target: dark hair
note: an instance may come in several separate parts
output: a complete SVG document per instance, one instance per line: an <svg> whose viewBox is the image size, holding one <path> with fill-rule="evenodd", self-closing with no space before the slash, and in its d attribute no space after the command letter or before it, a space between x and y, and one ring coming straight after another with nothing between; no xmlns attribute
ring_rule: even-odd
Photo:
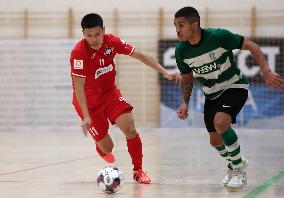
<svg viewBox="0 0 284 198"><path fill-rule="evenodd" d="M82 18L81 23L81 25L82 29L87 28L89 28L98 27L98 26L103 28L103 20L101 16L95 13L91 13L86 15Z"/></svg>
<svg viewBox="0 0 284 198"><path fill-rule="evenodd" d="M200 25L200 16L198 12L195 8L191 7L184 7L182 8L175 13L175 18L181 17L185 17L188 20L193 21L197 21Z"/></svg>

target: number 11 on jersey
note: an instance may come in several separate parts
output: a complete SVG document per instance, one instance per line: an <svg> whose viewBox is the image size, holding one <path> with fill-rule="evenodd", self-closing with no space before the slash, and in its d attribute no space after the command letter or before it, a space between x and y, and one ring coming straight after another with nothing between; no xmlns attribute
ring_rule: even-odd
<svg viewBox="0 0 284 198"><path fill-rule="evenodd" d="M99 59L100 66L103 66L104 64L104 59Z"/></svg>

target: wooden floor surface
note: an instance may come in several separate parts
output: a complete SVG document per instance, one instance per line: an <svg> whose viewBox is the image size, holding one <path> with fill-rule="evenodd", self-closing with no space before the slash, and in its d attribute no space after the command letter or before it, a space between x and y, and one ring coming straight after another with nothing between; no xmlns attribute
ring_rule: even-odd
<svg viewBox="0 0 284 198"><path fill-rule="evenodd" d="M208 135L205 129L151 129L139 129L143 143L144 159L144 169L147 170L153 181L151 185L143 185L135 183L132 179L132 168L130 158L127 151L125 140L122 135L116 128L112 128L110 133L114 141L115 146L114 153L117 159L116 166L124 173L125 181L122 189L114 195L109 195L102 192L96 185L97 172L106 165L98 156L91 137L85 138L79 130L61 131L42 131L38 130L23 132L0 132L0 198L99 198L103 197L130 198L167 198L202 197L219 198L228 197L232 198L239 197L260 197L265 198L284 197L284 130L265 130L237 129L242 152L249 162L247 170L249 184L242 189L234 191L222 186L221 182L226 172L226 163L209 144Z"/></svg>

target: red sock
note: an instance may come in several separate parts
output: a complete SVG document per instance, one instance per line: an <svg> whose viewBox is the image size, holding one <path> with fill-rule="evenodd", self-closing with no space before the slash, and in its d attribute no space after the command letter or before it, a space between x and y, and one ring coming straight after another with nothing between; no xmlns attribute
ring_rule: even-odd
<svg viewBox="0 0 284 198"><path fill-rule="evenodd" d="M133 170L134 171L138 171L136 170L142 169L142 156L143 158L142 149L142 143L139 134L137 134L137 136L135 138L131 139L127 139L126 138L127 142L128 151L132 159L132 163L134 167Z"/></svg>
<svg viewBox="0 0 284 198"><path fill-rule="evenodd" d="M98 145L96 143L96 149L99 155L102 157L106 156L107 154L102 152L102 151Z"/></svg>

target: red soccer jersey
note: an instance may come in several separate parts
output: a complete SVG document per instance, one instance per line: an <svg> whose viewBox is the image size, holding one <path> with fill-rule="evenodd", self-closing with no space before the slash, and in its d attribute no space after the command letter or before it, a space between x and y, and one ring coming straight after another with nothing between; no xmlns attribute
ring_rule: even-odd
<svg viewBox="0 0 284 198"><path fill-rule="evenodd" d="M85 86L84 88L86 96L87 104L90 105L92 104L100 98L111 93L115 88L116 90L115 79L116 71L114 61L115 55L118 54L130 55L134 52L135 48L116 36L109 34L105 34L104 37L102 46L97 50L95 50L90 47L85 39L83 39L76 44L71 53L70 63L71 65L71 74L73 79L73 76L85 77Z"/></svg>

